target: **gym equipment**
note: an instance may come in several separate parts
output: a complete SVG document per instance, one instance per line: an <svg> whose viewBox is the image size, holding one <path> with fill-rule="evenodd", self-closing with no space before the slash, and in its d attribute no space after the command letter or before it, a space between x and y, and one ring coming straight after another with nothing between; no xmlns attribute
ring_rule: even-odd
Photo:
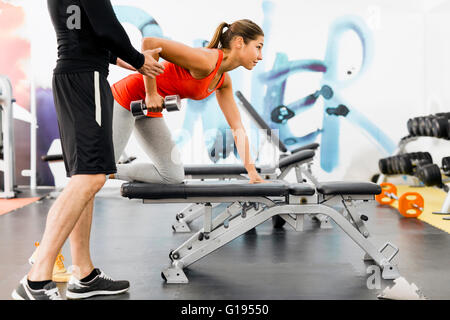
<svg viewBox="0 0 450 320"><path fill-rule="evenodd" d="M239 100L241 105L256 125L266 133L267 140L282 153L277 167L273 166L265 166L257 167L258 171L264 179L271 180L283 180L291 170L295 169L296 177L298 183L307 182L302 176L306 176L313 183L317 186L318 182L313 174L311 169L314 152L320 145L315 143L298 148L294 150L289 154L285 145L281 142L276 134L257 112L240 91L236 91L236 95ZM186 179L218 179L222 180L229 179L247 180L247 171L243 165L193 165L189 166L185 166L185 175ZM202 215L204 210L204 205L200 204L191 204L185 208L175 216L176 220L172 226L173 232L191 232L189 224ZM316 215L312 218L318 220L322 229L333 228L329 222L328 217L320 215ZM274 228L282 228L286 222L281 216L274 216L272 221ZM212 204L213 208L218 205Z"/></svg>
<svg viewBox="0 0 450 320"><path fill-rule="evenodd" d="M241 91L236 91L235 93L240 102L240 104L244 109L250 117L260 129L265 130L265 131L270 139L270 142L274 144L280 151L284 153L288 152L287 147L280 140L278 136L259 114L250 103L244 96Z"/></svg>
<svg viewBox="0 0 450 320"><path fill-rule="evenodd" d="M63 161L63 155L61 154L55 154L53 155L45 155L41 156L41 160L44 162L48 162Z"/></svg>
<svg viewBox="0 0 450 320"><path fill-rule="evenodd" d="M414 192L409 192L405 193L400 197L397 196L397 189L394 184L388 183L383 183L379 186L382 188L382 192L375 196L376 201L384 205L391 205L394 201L398 201L398 210L402 216L409 218L415 218L419 216L423 213L424 204L424 200L422 196L418 193ZM409 212L413 211L413 213Z"/></svg>
<svg viewBox="0 0 450 320"><path fill-rule="evenodd" d="M165 108L168 112L179 111L181 108L181 101L179 95L169 95L164 98L163 108ZM130 107L132 113L134 117L145 116L148 114L148 110L144 100L139 100L131 102Z"/></svg>
<svg viewBox="0 0 450 320"><path fill-rule="evenodd" d="M450 176L450 157L444 157L442 160L442 169L445 175Z"/></svg>
<svg viewBox="0 0 450 320"><path fill-rule="evenodd" d="M280 160L289 155L287 148L277 135L259 114L256 110L240 91L236 91L235 94L244 110L260 129L264 130L267 135L267 139L281 152ZM312 159L305 166L299 165L295 167L296 172L297 182L306 182L301 175L305 175L314 185L318 185L318 181L311 171ZM317 97L321 94L328 99L333 96L333 90L328 86L324 85L321 90L316 92ZM314 216L319 222L322 228L331 228L327 217L320 215ZM306 149L306 148L316 150L320 145L316 143L312 144L295 149L290 152L291 155ZM278 216L273 216L273 226L276 228L281 228L286 222ZM285 176L280 176L276 179L283 179ZM285 118L283 121L287 121Z"/></svg>
<svg viewBox="0 0 450 320"><path fill-rule="evenodd" d="M437 113L437 114L413 118L409 119L407 123L407 127L408 131L411 136L427 136L439 138L450 139L450 113Z"/></svg>
<svg viewBox="0 0 450 320"><path fill-rule="evenodd" d="M430 163L432 164L428 164L421 166L419 166L416 173L416 177L427 186L435 186L439 187L443 184L441 171L438 165L434 164Z"/></svg>
<svg viewBox="0 0 450 320"><path fill-rule="evenodd" d="M14 137L13 104L15 101L13 94L11 83L8 77L0 75L0 110L2 122L0 134L1 134L0 138L2 139L3 153L3 159L0 159L0 169L3 173L3 192L0 192L0 198L14 198L16 195L14 190L15 182L15 172Z"/></svg>
<svg viewBox="0 0 450 320"><path fill-rule="evenodd" d="M236 182L220 181L211 183L199 182L169 185L136 183L126 183L121 186L121 195L130 199L142 199L144 203L203 203L206 209L203 214L204 220L203 228L193 235L179 247L169 253L171 261L170 266L162 271L162 277L168 283L188 283L188 279L183 270L185 268L274 216L281 215L289 225L298 231L303 230L303 221L304 215L314 215L321 214L329 217L366 253L363 260L374 261L381 269L383 279L397 279L400 275L397 265L393 263L393 258L398 254L399 249L388 241L378 250L369 239L369 232L364 224L369 218L357 210L356 205L362 202L374 201L374 196L381 192L381 187L373 183L349 182L328 182L321 184L315 188L305 183L299 184L289 184L283 181L264 184L249 184L245 182ZM212 212L212 203L229 204L222 212L213 219ZM393 253L388 257L383 254L388 247L393 248ZM302 204L302 198L306 198L308 204Z"/></svg>
<svg viewBox="0 0 450 320"><path fill-rule="evenodd" d="M278 167L256 167L261 176L267 180L283 180L293 168L296 174L297 182L302 183L306 181L303 177L304 175L316 185L320 184L311 172L311 166L315 154L314 150L306 149L304 150L299 150L295 153L284 157L280 159ZM186 179L198 179L202 180L211 179L217 179L221 180L230 179L242 181L248 180L247 171L243 165L197 165L185 166L185 175ZM175 216L176 220L172 227L175 232L191 232L189 224L202 215L205 208L203 204L194 203L188 206ZM328 218L319 215L314 217L319 221L321 229L331 228ZM274 216L272 221L274 228L279 228L283 227L286 221L282 218L278 216ZM213 208L218 204L212 204ZM319 147L314 145L313 147Z"/></svg>
<svg viewBox="0 0 450 320"><path fill-rule="evenodd" d="M450 139L450 117L440 116L433 119L432 120L432 135L437 138L445 138Z"/></svg>
<svg viewBox="0 0 450 320"><path fill-rule="evenodd" d="M381 173L385 175L405 174L406 175L414 175L416 171L418 166L428 164L433 162L432 156L427 152L416 152L414 153L410 153L402 154L382 159L379 160L379 168Z"/></svg>
<svg viewBox="0 0 450 320"><path fill-rule="evenodd" d="M447 187L444 182L447 182L448 182L448 178L444 181L443 175L450 176L450 157L444 157L442 160L442 165L441 169L437 164L430 163L426 164L420 164L417 169L416 174L417 178L421 181L427 186L435 186L444 189L444 191L448 192Z"/></svg>
<svg viewBox="0 0 450 320"><path fill-rule="evenodd" d="M447 193L447 196L440 211L432 213L435 214L450 215L450 188L448 184L448 178L444 184L441 173L446 176L450 178L450 157L444 157L442 160L442 169L435 165L433 169L425 168L422 175L426 175L429 180L434 182L438 181L438 175L441 180L439 182L436 186L440 188ZM444 217L443 220L450 220L450 217ZM442 172L439 170L440 169L442 170ZM431 178L428 177L431 176Z"/></svg>

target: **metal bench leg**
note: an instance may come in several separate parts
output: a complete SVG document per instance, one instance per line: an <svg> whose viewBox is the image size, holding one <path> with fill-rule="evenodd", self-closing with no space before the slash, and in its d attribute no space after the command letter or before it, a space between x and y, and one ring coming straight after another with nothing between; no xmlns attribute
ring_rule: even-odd
<svg viewBox="0 0 450 320"><path fill-rule="evenodd" d="M172 225L172 229L177 233L187 233L192 232L189 225L190 223L204 214L205 206L203 203L195 203L188 206L176 215L176 222ZM212 204L213 209L221 204Z"/></svg>

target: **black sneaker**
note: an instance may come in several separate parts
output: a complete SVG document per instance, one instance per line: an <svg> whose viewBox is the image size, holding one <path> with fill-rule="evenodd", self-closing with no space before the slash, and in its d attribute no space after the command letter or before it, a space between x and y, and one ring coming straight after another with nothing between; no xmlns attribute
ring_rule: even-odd
<svg viewBox="0 0 450 320"><path fill-rule="evenodd" d="M27 276L25 276L20 282L19 286L12 292L12 298L15 300L62 300L55 282L51 282L44 286L44 288L40 290L35 290L31 289L28 285Z"/></svg>
<svg viewBox="0 0 450 320"><path fill-rule="evenodd" d="M96 269L98 275L92 280L88 282L82 282L73 276L70 278L67 289L66 294L67 299L80 299L87 298L98 295L113 295L120 294L126 292L129 288L129 281L116 281L107 276L100 270Z"/></svg>

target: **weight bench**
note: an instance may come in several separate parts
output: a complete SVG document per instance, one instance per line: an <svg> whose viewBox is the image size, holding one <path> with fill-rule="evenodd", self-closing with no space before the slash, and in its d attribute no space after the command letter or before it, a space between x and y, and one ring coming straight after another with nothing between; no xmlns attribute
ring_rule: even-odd
<svg viewBox="0 0 450 320"><path fill-rule="evenodd" d="M186 179L199 179L203 180L208 179L249 179L245 176L247 172L244 166L239 164L213 164L209 165L184 165ZM305 147L311 146L311 148L302 148L294 153L285 155L283 155L280 159L277 167L263 166L256 166L257 171L266 179L284 179L291 169L298 166L311 163L315 155L314 150L318 148L318 144L313 144ZM310 164L307 170L301 170L304 174L308 173L307 178L311 173ZM278 174L277 171L281 171Z"/></svg>
<svg viewBox="0 0 450 320"><path fill-rule="evenodd" d="M315 153L313 149L317 149L319 145L316 143L297 149L294 154L285 155L280 159L278 168L270 167L257 167L257 170L264 179L271 180L283 180L293 168L296 174L297 182L300 183L306 182L303 177L306 176L316 187L319 183L313 174L311 169L312 163ZM232 165L197 165L185 166L185 179L198 179L202 180L211 179L218 179L223 180L227 179L248 180L247 172L244 166L231 164ZM199 203L192 203L176 215L176 220L172 227L175 232L191 232L189 224L203 214L204 209L204 205ZM315 217L319 221L321 229L332 228L326 216L319 215ZM285 221L277 216L274 219L274 225L278 228L282 227ZM213 203L211 207L215 207L221 204Z"/></svg>
<svg viewBox="0 0 450 320"><path fill-rule="evenodd" d="M321 214L329 217L366 253L363 260L373 260L382 270L382 278L387 279L395 279L399 276L398 267L391 262L398 252L398 248L388 242L378 250L369 240L369 233L364 223L369 219L355 208L357 202L365 202L374 200L374 196L381 193L381 187L373 183L363 183L329 182L321 184L315 188L307 184L291 184L281 181L264 184L249 184L244 181L218 181L216 182L189 182L181 184L168 185L137 183L126 183L121 186L121 196L133 199L143 199L143 203L198 203L204 205L204 226L176 249L171 251L169 255L171 261L170 266L162 271L162 277L168 283L187 283L188 281L183 269L216 250L248 231L276 215L281 217L296 230L303 230L303 215L314 215ZM228 203L227 208L213 218L212 207L212 203ZM395 250L388 258L383 253L388 246ZM302 204L301 198L307 198L309 203Z"/></svg>

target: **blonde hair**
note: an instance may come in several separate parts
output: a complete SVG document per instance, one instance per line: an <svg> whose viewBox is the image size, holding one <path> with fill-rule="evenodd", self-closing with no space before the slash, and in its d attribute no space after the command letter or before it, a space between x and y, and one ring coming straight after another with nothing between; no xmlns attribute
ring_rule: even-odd
<svg viewBox="0 0 450 320"><path fill-rule="evenodd" d="M243 19L234 22L230 24L223 22L217 27L212 39L207 47L208 48L221 48L230 49L230 43L233 38L237 36L241 36L246 44L251 40L255 40L259 36L264 36L262 29L255 23L248 19ZM225 27L228 29L224 32Z"/></svg>

